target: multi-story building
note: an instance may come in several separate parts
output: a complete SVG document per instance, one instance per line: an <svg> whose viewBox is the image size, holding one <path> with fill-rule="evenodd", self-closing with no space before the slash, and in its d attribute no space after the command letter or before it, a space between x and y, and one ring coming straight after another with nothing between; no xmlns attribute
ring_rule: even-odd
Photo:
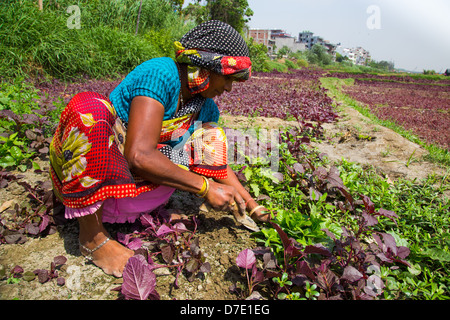
<svg viewBox="0 0 450 320"><path fill-rule="evenodd" d="M277 51L285 46L289 48L292 52L303 51L306 49L306 46L298 41L284 30L280 29L250 29L248 33L248 38L253 38L255 42L264 44L268 49L268 54L271 55L276 54Z"/></svg>
<svg viewBox="0 0 450 320"><path fill-rule="evenodd" d="M339 48L340 53L344 56L348 57L350 61L352 61L353 64L358 65L366 65L370 62L371 58L369 51L366 50L361 47L356 47L358 48Z"/></svg>
<svg viewBox="0 0 450 320"><path fill-rule="evenodd" d="M316 44L322 45L326 48L328 53L333 57L335 57L336 49L337 45L333 44L319 36L314 36L314 33L310 31L304 31L300 33L299 34L299 42L305 44L306 48L309 50Z"/></svg>

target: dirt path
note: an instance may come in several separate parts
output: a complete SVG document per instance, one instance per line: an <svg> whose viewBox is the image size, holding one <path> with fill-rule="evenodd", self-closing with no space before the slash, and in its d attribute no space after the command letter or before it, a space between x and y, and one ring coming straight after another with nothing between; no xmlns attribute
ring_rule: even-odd
<svg viewBox="0 0 450 320"><path fill-rule="evenodd" d="M23 280L13 284L7 284L6 280L0 281L0 299L62 299L105 300L117 298L117 292L110 290L119 286L121 280L104 274L100 269L89 263L80 255L77 238L78 228L75 221L59 228L56 233L41 239L32 239L22 244L0 245L0 266L8 270L19 264L25 271L32 271L36 269L49 269L54 257L64 255L68 260L60 273L66 280L65 286L58 286L55 279L42 284L35 280L28 282ZM207 256L207 261L211 262L211 272L202 279L197 278L192 282L188 282L185 277L180 277L180 289L173 288L174 276L168 269L157 269L157 290L163 300L178 299L220 299L224 300L237 298L227 290L239 277L239 271L235 264L235 259L241 250L258 246L250 236L250 232L235 223L231 216L221 212L201 211L199 199L188 194L178 192L172 198L168 207L183 209L190 214L196 214L200 220L198 234L201 248ZM342 119L337 123L325 125L327 140L315 145L332 160L345 159L363 164L371 164L392 179L403 177L409 179L421 179L434 172L443 176L445 172L437 166L419 159L426 153L424 149L390 130L373 123L353 109L344 107L341 113ZM288 122L278 119L235 117L225 115L222 120L227 127L242 128L258 126L265 128L277 128L288 125L296 125L296 122ZM23 188L16 183L12 182L0 191L0 206L11 199L21 202L25 201ZM49 178L41 174L27 173L24 179L30 183ZM109 226L112 234L129 226Z"/></svg>

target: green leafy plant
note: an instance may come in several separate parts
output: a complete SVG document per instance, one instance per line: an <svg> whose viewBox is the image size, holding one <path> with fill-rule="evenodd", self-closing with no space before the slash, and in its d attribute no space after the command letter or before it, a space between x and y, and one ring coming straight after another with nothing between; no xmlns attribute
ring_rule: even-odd
<svg viewBox="0 0 450 320"><path fill-rule="evenodd" d="M27 167L25 162L35 155L32 153L22 152L22 148L26 148L23 141L20 141L17 137L18 133L14 133L6 137L0 136L0 167L5 168L12 167L16 167L22 171L26 171Z"/></svg>

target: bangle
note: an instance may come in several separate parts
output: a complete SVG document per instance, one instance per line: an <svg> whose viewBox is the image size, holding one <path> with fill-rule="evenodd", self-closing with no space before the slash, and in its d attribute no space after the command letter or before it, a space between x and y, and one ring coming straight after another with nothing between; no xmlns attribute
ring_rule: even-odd
<svg viewBox="0 0 450 320"><path fill-rule="evenodd" d="M208 192L209 190L209 181L206 177L202 176L203 180L204 180L203 183L202 188L196 193L198 197L204 198Z"/></svg>
<svg viewBox="0 0 450 320"><path fill-rule="evenodd" d="M251 211L249 214L250 218L254 213L254 212L258 210L259 209L264 208L264 206L260 205L256 207L252 210Z"/></svg>

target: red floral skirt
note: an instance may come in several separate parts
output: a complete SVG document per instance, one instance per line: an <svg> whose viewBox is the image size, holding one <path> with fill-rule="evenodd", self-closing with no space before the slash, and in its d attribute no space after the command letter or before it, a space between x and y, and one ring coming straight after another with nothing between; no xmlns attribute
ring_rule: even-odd
<svg viewBox="0 0 450 320"><path fill-rule="evenodd" d="M110 198L134 198L143 193L155 190L159 185L143 179L133 174L129 169L128 164L123 154L123 150L126 137L126 130L111 103L106 97L94 92L83 92L74 96L63 111L57 128L50 146L51 177L55 194L59 197L65 206L71 208L82 208ZM205 123L191 135L184 145L173 148L162 142L158 145L158 149L163 150L165 155L178 154L174 159L187 159L184 163L180 161L175 163L186 169L208 177L222 179L227 177L227 141L224 131L214 123ZM177 132L187 133L192 120L187 118L184 123L176 128ZM173 121L163 123L162 135L167 136ZM167 152L173 149L177 152ZM180 157L180 153L185 157Z"/></svg>

